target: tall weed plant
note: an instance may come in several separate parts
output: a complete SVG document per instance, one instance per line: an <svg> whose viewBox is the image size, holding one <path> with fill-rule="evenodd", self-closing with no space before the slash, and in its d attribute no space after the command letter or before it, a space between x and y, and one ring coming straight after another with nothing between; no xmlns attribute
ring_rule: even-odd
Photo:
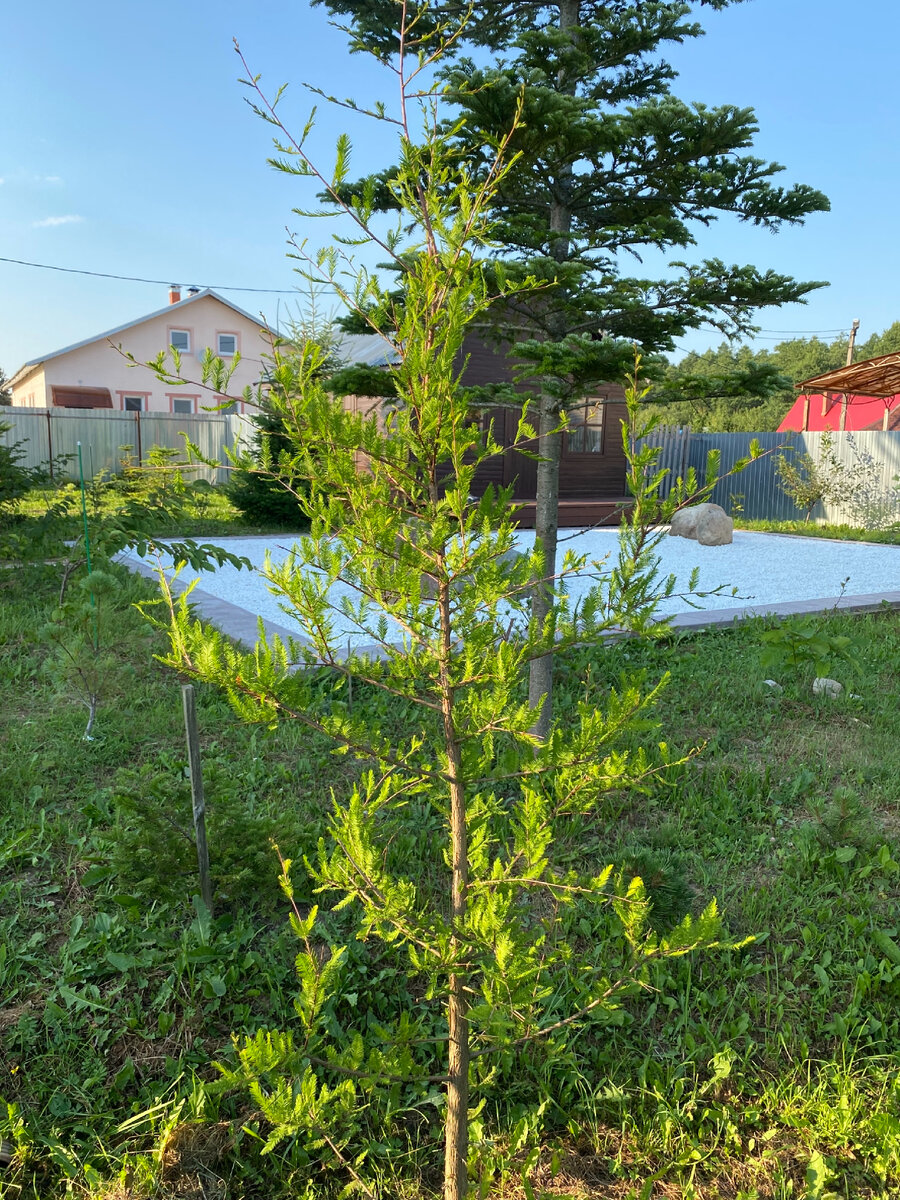
<svg viewBox="0 0 900 1200"><path fill-rule="evenodd" d="M852 526L867 530L882 531L896 525L900 517L900 487L895 476L892 486L885 486L885 464L867 450L862 449L852 433L845 435L844 441L850 452L850 460L845 462L836 449L832 432L827 429L822 435L818 460L809 454L777 455L776 476L782 491L805 515L807 523L816 504L823 503L842 508Z"/></svg>

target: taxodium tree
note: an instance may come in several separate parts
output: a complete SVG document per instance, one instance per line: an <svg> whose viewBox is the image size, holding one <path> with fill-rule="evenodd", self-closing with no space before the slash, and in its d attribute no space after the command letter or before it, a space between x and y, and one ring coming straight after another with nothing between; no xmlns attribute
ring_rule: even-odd
<svg viewBox="0 0 900 1200"><path fill-rule="evenodd" d="M693 15L702 8L721 10L737 0L486 0L477 4L441 73L456 108L452 138L478 179L489 168L496 139L509 129L520 101L524 109L510 144L517 157L490 198L494 257L512 278L532 277L548 286L507 299L493 311L493 323L526 367L534 400L532 417L539 435L536 530L549 577L556 562L560 452L567 411L605 382L620 380L636 344L645 353L670 351L683 333L707 323L730 337L749 331L758 310L800 301L819 283L800 282L776 271L710 259L671 262L662 272L641 272L640 262L647 251L685 255L709 223L727 216L774 231L829 206L823 194L805 185L782 187L773 180L783 168L750 153L757 126L752 109L684 102L672 93L676 72L663 56L668 49L704 33ZM382 56L401 50L396 31L396 0L313 0L347 22L352 48ZM531 703L539 714L535 730L546 737L551 715L552 655L531 666ZM466 8L452 0L409 4L413 19L432 27ZM534 598L534 622L553 624L553 592L538 578ZM393 204L389 168L370 182L373 197L387 208Z"/></svg>
<svg viewBox="0 0 900 1200"><path fill-rule="evenodd" d="M682 954L717 937L715 905L662 937L650 930L644 887L599 862L579 869L554 846L561 825L590 816L609 792L644 788L665 764L621 743L657 695L625 682L602 706L578 704L545 740L534 737L527 693L528 664L554 646L559 653L625 625L640 628L652 620L655 594L647 540L638 531L625 541L624 557L578 606L559 595L555 629L528 622L529 590L542 556L517 553L508 493L490 492L473 504L469 488L479 464L502 449L473 419L457 375L465 331L498 301L524 298L531 281L508 281L484 266L496 201L514 166L515 106L488 162L472 174L456 149L457 127L440 130L434 94L421 95L422 72L452 34L443 26L420 33L401 22L396 67L400 104L375 116L397 123L398 163L389 184L400 215L394 233L374 233L372 195L338 196L350 147L340 139L335 172L325 176L309 157L305 138L291 139L254 78L257 109L278 125L279 166L322 187L361 239L378 240L384 253L405 265L402 303L397 304L364 272L349 289L343 282L345 241L306 260L310 274L339 288L359 310L375 304L388 315L399 361L391 368L396 400L379 415L359 416L332 399L321 382L321 350L310 342L275 367L271 399L293 444L290 468L308 479L310 532L283 565L269 564L263 575L297 621L303 641L263 644L247 655L193 619L186 605L171 602L171 666L223 687L242 716L271 723L292 719L325 732L367 765L349 796L336 795L327 837L306 867L317 890L333 904L354 909L360 938L380 940L403 955L415 995L396 1019L331 1037L324 1015L340 987L343 950L323 951L315 911L294 910L293 925L301 941L297 1031L264 1032L238 1046L239 1064L227 1078L249 1089L277 1140L292 1133L330 1151L359 1187L368 1186L350 1132L359 1088L377 1112L379 1089L440 1084L444 1095L444 1196L459 1200L468 1194L469 1122L476 1091L498 1061L507 1064L529 1044L561 1052L571 1034L622 997L654 956ZM399 831L421 828L405 858L393 850ZM347 708L342 687L350 679L356 695L387 699ZM565 911L577 911L581 944L574 950ZM646 451L635 467L637 489L653 465ZM417 97L422 109L422 135L411 125ZM586 564L569 555L562 576ZM523 419L520 443L534 435Z"/></svg>

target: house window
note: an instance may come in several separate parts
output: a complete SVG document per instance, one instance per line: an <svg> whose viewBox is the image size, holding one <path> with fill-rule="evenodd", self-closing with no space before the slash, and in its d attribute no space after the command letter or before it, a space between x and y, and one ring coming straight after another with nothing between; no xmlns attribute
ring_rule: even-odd
<svg viewBox="0 0 900 1200"><path fill-rule="evenodd" d="M140 395L123 395L123 409L126 411L132 411L139 412L144 410L144 397Z"/></svg>
<svg viewBox="0 0 900 1200"><path fill-rule="evenodd" d="M172 410L174 414L193 415L194 411L194 402L193 398L173 397L172 402Z"/></svg>
<svg viewBox="0 0 900 1200"><path fill-rule="evenodd" d="M221 357L233 357L237 351L237 335L233 333L219 333L217 336L217 354Z"/></svg>
<svg viewBox="0 0 900 1200"><path fill-rule="evenodd" d="M190 332L186 330L171 329L170 332L170 346L174 349L182 353L190 353L191 347L191 341Z"/></svg>
<svg viewBox="0 0 900 1200"><path fill-rule="evenodd" d="M601 454L603 450L604 412L604 397L593 397L569 411L567 423L567 449L569 454Z"/></svg>

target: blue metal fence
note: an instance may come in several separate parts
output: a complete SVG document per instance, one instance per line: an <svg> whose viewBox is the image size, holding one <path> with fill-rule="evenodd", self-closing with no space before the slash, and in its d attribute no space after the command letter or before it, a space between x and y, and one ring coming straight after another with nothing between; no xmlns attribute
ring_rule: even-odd
<svg viewBox="0 0 900 1200"><path fill-rule="evenodd" d="M876 431L852 433L698 433L685 429L664 428L656 431L648 441L660 447L660 465L669 468L670 473L660 490L664 497L677 476L693 466L701 483L705 482L708 456L711 449L719 452L719 480L710 498L732 515L752 520L793 520L805 515L783 491L777 473L778 458L807 454L817 463L821 463L830 440L830 453L836 461L851 469L867 456L871 459L870 475L875 487L888 497L893 493L900 478L900 433ZM812 519L838 523L854 521L849 506L833 503L818 503L812 512ZM729 475L737 461L748 456L753 440L759 443L763 456L752 462L739 474ZM898 517L900 513L900 496L898 492Z"/></svg>

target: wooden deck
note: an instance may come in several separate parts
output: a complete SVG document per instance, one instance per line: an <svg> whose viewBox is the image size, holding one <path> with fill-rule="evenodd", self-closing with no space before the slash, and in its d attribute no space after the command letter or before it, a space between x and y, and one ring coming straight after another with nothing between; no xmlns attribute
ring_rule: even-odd
<svg viewBox="0 0 900 1200"><path fill-rule="evenodd" d="M560 500L559 505L559 528L588 527L619 524L625 511L633 505L633 497L623 497L616 499L592 500ZM535 518L535 502L520 502L518 521L520 528L534 528Z"/></svg>

